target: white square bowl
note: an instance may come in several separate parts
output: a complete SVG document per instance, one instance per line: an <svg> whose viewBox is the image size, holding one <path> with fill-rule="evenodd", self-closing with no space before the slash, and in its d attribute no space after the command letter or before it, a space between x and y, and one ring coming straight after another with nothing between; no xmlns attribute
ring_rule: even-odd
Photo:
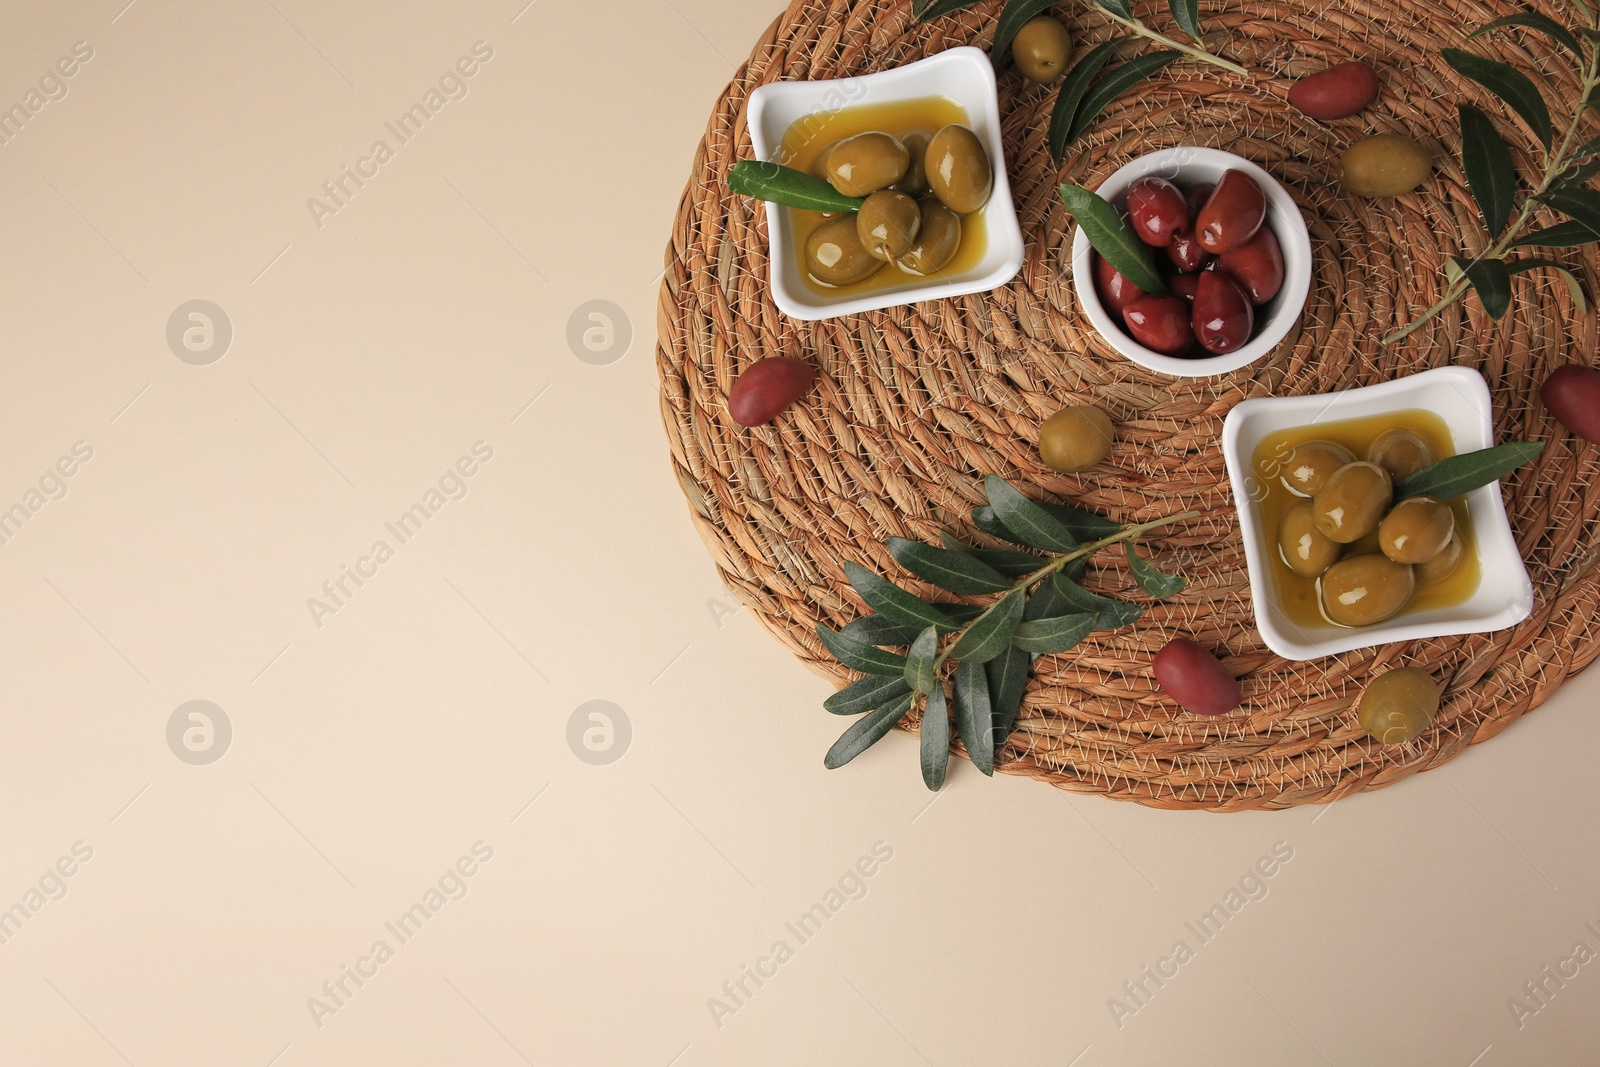
<svg viewBox="0 0 1600 1067"><path fill-rule="evenodd" d="M801 275L787 207L766 202L770 250L770 289L777 307L785 314L800 320L815 320L995 289L1011 280L1021 268L1025 248L1011 195L1003 151L994 69L986 52L964 45L898 68L848 79L770 83L752 91L748 105L748 125L756 158L775 162L785 134L794 123L806 116L854 105L946 96L965 109L972 129L986 149L996 170L992 195L981 210L988 243L980 263L964 273L920 279L908 275L902 284L848 297L829 297L810 289Z"/></svg>
<svg viewBox="0 0 1600 1067"><path fill-rule="evenodd" d="M1271 554L1276 552L1276 531L1266 529L1258 506L1262 475L1251 469L1255 452L1264 438L1278 431L1408 409L1427 409L1446 422L1458 454L1494 445L1490 394L1482 375L1467 367L1445 367L1368 387L1321 395L1253 399L1240 403L1225 418L1223 448L1243 536L1257 626L1269 649L1289 660L1303 661L1364 647L1423 638L1495 631L1518 624L1533 611L1532 584L1508 521L1498 482L1478 489L1467 495L1482 575L1478 589L1467 601L1456 606L1400 615L1384 623L1355 629L1327 623L1311 628L1294 623L1281 609Z"/></svg>

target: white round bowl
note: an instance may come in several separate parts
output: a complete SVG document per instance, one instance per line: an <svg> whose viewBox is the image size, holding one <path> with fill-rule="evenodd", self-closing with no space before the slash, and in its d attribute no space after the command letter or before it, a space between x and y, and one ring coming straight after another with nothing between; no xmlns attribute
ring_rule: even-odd
<svg viewBox="0 0 1600 1067"><path fill-rule="evenodd" d="M1272 228L1284 253L1285 277L1281 289L1269 303L1256 309L1257 324L1254 338L1234 353L1196 358L1180 358L1158 353L1137 343L1103 306L1094 285L1090 242L1080 226L1072 246L1073 283L1081 306L1098 333L1121 355L1149 369L1178 377L1203 377L1229 373L1251 364L1270 352L1290 331L1304 307L1311 279L1311 245L1304 219L1289 193L1261 167L1227 151L1202 147L1175 147L1146 154L1115 171L1096 191L1115 204L1134 180L1152 174L1185 186L1197 183L1215 183L1230 169L1242 170L1255 180L1267 197L1268 211L1264 224Z"/></svg>

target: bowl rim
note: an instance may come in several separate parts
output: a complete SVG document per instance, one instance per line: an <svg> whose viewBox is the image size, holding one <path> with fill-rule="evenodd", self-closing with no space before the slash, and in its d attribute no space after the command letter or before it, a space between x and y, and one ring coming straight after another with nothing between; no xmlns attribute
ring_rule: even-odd
<svg viewBox="0 0 1600 1067"><path fill-rule="evenodd" d="M1143 154L1116 169L1094 189L1109 199L1123 192L1136 178L1155 172L1176 158L1174 173L1185 163L1200 161L1244 171L1256 180L1268 197L1269 216L1285 257L1285 280L1273 322L1242 348L1224 355L1187 359L1165 355L1142 346L1113 322L1093 286L1089 240L1080 225L1072 242L1073 283L1080 305L1098 334L1121 356L1151 370L1177 377L1202 378L1231 373L1258 361L1278 346L1299 319L1309 293L1312 270L1312 246L1302 211L1282 184L1258 164L1226 150L1202 146L1175 146Z"/></svg>

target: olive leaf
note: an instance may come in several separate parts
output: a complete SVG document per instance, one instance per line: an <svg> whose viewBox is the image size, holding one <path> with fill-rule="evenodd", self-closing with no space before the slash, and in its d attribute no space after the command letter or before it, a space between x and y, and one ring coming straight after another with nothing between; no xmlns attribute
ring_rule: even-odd
<svg viewBox="0 0 1600 1067"><path fill-rule="evenodd" d="M1069 650L1078 644L1090 633L1096 629L1096 615L1092 613L1077 613L1023 622L1018 626L1012 639L1013 644L1027 651L1045 654L1058 654Z"/></svg>
<svg viewBox="0 0 1600 1067"><path fill-rule="evenodd" d="M860 672L879 675L900 675L906 667L906 657L878 648L874 644L844 632L835 632L820 621L816 626L816 632L829 652L844 665Z"/></svg>
<svg viewBox="0 0 1600 1067"><path fill-rule="evenodd" d="M837 191L825 179L775 163L750 160L735 162L726 179L729 189L736 193L778 203L793 208L825 212L845 212L857 210L863 202L863 198L847 196Z"/></svg>
<svg viewBox="0 0 1600 1067"><path fill-rule="evenodd" d="M1183 54L1175 50L1167 49L1142 54L1109 71L1093 90L1086 95L1073 119L1068 135L1068 141L1076 140L1100 112L1114 100L1138 83L1147 79Z"/></svg>
<svg viewBox="0 0 1600 1067"><path fill-rule="evenodd" d="M1008 738L1013 727L1028 680L1032 657L1027 651L1013 644L1000 655L984 664L988 685L992 712L994 745L997 749Z"/></svg>
<svg viewBox="0 0 1600 1067"><path fill-rule="evenodd" d="M1574 247L1600 241L1600 235L1590 229L1582 223L1575 221L1566 221L1541 230L1529 232L1513 240L1511 247L1534 247L1557 248Z"/></svg>
<svg viewBox="0 0 1600 1067"><path fill-rule="evenodd" d="M1497 29L1513 26L1538 30L1565 48L1581 61L1583 57L1581 47L1575 37L1563 26L1548 16L1530 11L1500 17L1467 35L1467 39L1472 40Z"/></svg>
<svg viewBox="0 0 1600 1067"><path fill-rule="evenodd" d="M1481 487L1494 483L1538 456L1544 448L1543 442L1519 442L1504 444L1453 456L1440 460L1402 480L1396 488L1396 501L1419 495L1426 495L1442 500L1450 500Z"/></svg>
<svg viewBox="0 0 1600 1067"><path fill-rule="evenodd" d="M1079 547L1070 530L1047 511L1009 485L1005 480L990 474L984 481L990 505L999 521L1022 543L1047 551L1068 552Z"/></svg>
<svg viewBox="0 0 1600 1067"><path fill-rule="evenodd" d="M941 788L946 776L949 756L950 732L950 722L944 687L940 684L928 695L919 729L921 768L924 782L928 789L936 791Z"/></svg>
<svg viewBox="0 0 1600 1067"><path fill-rule="evenodd" d="M1553 129L1547 104L1531 80L1524 74L1507 64L1455 49L1445 48L1441 53L1448 64L1459 73L1483 86L1516 111L1536 137L1548 148L1552 144Z"/></svg>
<svg viewBox="0 0 1600 1067"><path fill-rule="evenodd" d="M891 556L904 568L918 577L952 593L970 595L1004 591L1010 588L1011 582L988 565L968 554L899 537L890 537L887 543Z"/></svg>
<svg viewBox="0 0 1600 1067"><path fill-rule="evenodd" d="M1498 134L1492 121L1481 110L1461 103L1458 108L1462 140L1463 165L1471 191L1482 213L1491 237L1496 236L1504 229L1513 211L1517 178L1510 150Z"/></svg>
<svg viewBox="0 0 1600 1067"><path fill-rule="evenodd" d="M1591 231L1600 233L1600 191L1586 188L1574 188L1547 192L1536 196L1539 201L1565 214Z"/></svg>
<svg viewBox="0 0 1600 1067"><path fill-rule="evenodd" d="M824 766L829 769L836 769L846 764L886 735L909 710L913 699L910 692L906 692L882 706L870 712L849 727L830 748L824 759Z"/></svg>
<svg viewBox="0 0 1600 1067"><path fill-rule="evenodd" d="M851 585L871 608L890 622L919 629L930 625L953 630L959 625L954 618L943 610L902 589L878 575L854 562L845 562L844 567L845 574Z"/></svg>
<svg viewBox="0 0 1600 1067"><path fill-rule="evenodd" d="M1476 291L1485 310L1492 319L1498 320L1506 314L1510 303L1510 273L1505 262L1497 257L1467 261L1457 257L1451 257L1458 269L1464 273L1471 287Z"/></svg>
<svg viewBox="0 0 1600 1067"><path fill-rule="evenodd" d="M1174 595L1185 587L1187 583L1186 579L1173 575L1168 575L1138 556L1134 541L1125 541L1124 546L1130 568L1139 585L1153 597L1160 599Z"/></svg>
<svg viewBox="0 0 1600 1067"><path fill-rule="evenodd" d="M1198 0L1168 0L1169 9L1175 21L1184 32L1195 41L1200 41L1202 34L1199 24L1199 11Z"/></svg>
<svg viewBox="0 0 1600 1067"><path fill-rule="evenodd" d="M1052 578L1052 584L1065 607L1093 613L1096 620L1095 629L1116 629L1132 624L1142 617L1145 609L1143 605L1097 594L1085 589L1070 578L1059 573Z"/></svg>
<svg viewBox="0 0 1600 1067"><path fill-rule="evenodd" d="M1073 139L1069 136L1081 105L1094 79L1126 41L1126 38L1116 38L1097 46L1071 68L1062 84L1052 111L1047 140L1052 159L1059 164L1062 160L1066 145Z"/></svg>
<svg viewBox="0 0 1600 1067"><path fill-rule="evenodd" d="M1166 284L1152 264L1149 248L1134 232L1131 226L1116 208L1096 193L1073 184L1063 184L1060 188L1061 196L1096 251L1131 282L1147 293L1167 293Z"/></svg>
<svg viewBox="0 0 1600 1067"><path fill-rule="evenodd" d="M1070 606L1062 597L1053 580L1041 583L1028 598L1023 614L1024 621L1030 621L1058 616L1069 612Z"/></svg>
<svg viewBox="0 0 1600 1067"><path fill-rule="evenodd" d="M831 713L839 715L852 715L873 709L910 691L903 677L892 677L869 675L840 690L824 701L824 708Z"/></svg>
<svg viewBox="0 0 1600 1067"><path fill-rule="evenodd" d="M1122 529L1120 525L1098 514L1070 505L1066 505L1043 501L1037 501L1038 505L1053 516L1079 540L1094 540L1114 535Z"/></svg>
<svg viewBox="0 0 1600 1067"><path fill-rule="evenodd" d="M933 19L974 5L979 0L914 0L913 12L919 21L925 22Z"/></svg>
<svg viewBox="0 0 1600 1067"><path fill-rule="evenodd" d="M1096 0L1099 6L1112 13L1126 19L1131 19L1133 15L1130 0Z"/></svg>
<svg viewBox="0 0 1600 1067"><path fill-rule="evenodd" d="M1039 570L1046 563L1043 558L1027 553L1001 549L985 549L968 546L949 534L941 532L941 540L945 548L966 554L985 564L1003 576L1013 579L1020 578Z"/></svg>
<svg viewBox="0 0 1600 1067"><path fill-rule="evenodd" d="M1552 189L1563 190L1584 185L1597 174L1600 174L1600 160L1591 160L1586 163L1575 165L1566 171L1552 184Z"/></svg>
<svg viewBox="0 0 1600 1067"><path fill-rule="evenodd" d="M968 627L950 648L949 656L964 662L981 663L996 656L1005 649L1021 620L1025 603L1023 589L1017 589L1000 599Z"/></svg>
<svg viewBox="0 0 1600 1067"><path fill-rule="evenodd" d="M1530 257L1508 264L1508 272L1513 275L1540 269L1548 269L1557 273L1566 285L1569 295L1580 315L1586 316L1588 312L1588 301L1580 280L1570 267L1552 260Z"/></svg>
<svg viewBox="0 0 1600 1067"><path fill-rule="evenodd" d="M1057 0L1009 0L997 20L990 50L990 54L996 67L1003 62L1018 31L1033 18L1050 8Z"/></svg>
<svg viewBox="0 0 1600 1067"><path fill-rule="evenodd" d="M839 633L854 641L875 646L901 646L908 645L920 631L916 628L897 625L878 615L866 615L847 624Z"/></svg>
<svg viewBox="0 0 1600 1067"><path fill-rule="evenodd" d="M983 665L964 659L956 668L954 694L955 715L958 731L973 763L983 774L992 775L994 768L994 744L993 715L987 676Z"/></svg>
<svg viewBox="0 0 1600 1067"><path fill-rule="evenodd" d="M936 627L930 626L921 632L911 645L903 667L903 676L905 683L917 692L925 694L931 692L936 682L936 666L938 633Z"/></svg>

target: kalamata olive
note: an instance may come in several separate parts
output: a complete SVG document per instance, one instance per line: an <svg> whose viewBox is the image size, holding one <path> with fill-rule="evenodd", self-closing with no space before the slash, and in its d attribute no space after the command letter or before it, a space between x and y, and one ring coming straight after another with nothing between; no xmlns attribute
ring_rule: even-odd
<svg viewBox="0 0 1600 1067"><path fill-rule="evenodd" d="M1097 465L1109 455L1114 439L1114 429L1109 417L1099 408L1086 405L1071 405L1059 410L1041 425L1039 433L1039 451L1042 462L1052 470L1063 473L1074 473Z"/></svg>
<svg viewBox="0 0 1600 1067"><path fill-rule="evenodd" d="M758 360L743 370L733 384L728 397L728 412L735 422L747 427L757 426L770 421L807 391L816 378L816 368L799 358L778 356Z"/></svg>
<svg viewBox="0 0 1600 1067"><path fill-rule="evenodd" d="M1454 574L1465 555L1460 536L1452 536L1443 550L1423 563L1414 566L1415 579L1419 588L1429 587L1444 581Z"/></svg>
<svg viewBox="0 0 1600 1067"><path fill-rule="evenodd" d="M869 131L841 140L829 150L825 166L827 179L841 194L863 197L894 184L904 176L909 166L909 152L898 138L880 131Z"/></svg>
<svg viewBox="0 0 1600 1067"><path fill-rule="evenodd" d="M1379 82L1373 67L1361 61L1348 61L1300 79L1291 88L1288 95L1289 104L1309 117L1321 121L1335 120L1353 115L1365 108L1375 99L1379 89Z"/></svg>
<svg viewBox="0 0 1600 1067"><path fill-rule="evenodd" d="M1428 152L1412 138L1397 134L1380 134L1357 142L1345 151L1340 161L1339 178L1345 189L1356 195L1372 197L1387 197L1398 196L1416 189L1430 174L1431 162Z"/></svg>
<svg viewBox="0 0 1600 1067"><path fill-rule="evenodd" d="M1342 546L1328 538L1316 527L1310 502L1302 500L1293 503L1285 513L1279 529L1278 546L1284 562L1294 573L1307 577L1318 577L1341 557Z"/></svg>
<svg viewBox="0 0 1600 1067"><path fill-rule="evenodd" d="M1382 744L1403 744L1416 738L1431 724L1440 707L1440 688L1430 674L1418 668L1402 667L1385 672L1369 683L1356 704L1359 724L1375 740Z"/></svg>
<svg viewBox="0 0 1600 1067"><path fill-rule="evenodd" d="M1245 289L1254 305L1260 306L1270 301L1281 288L1285 274L1284 260L1280 245L1271 227L1264 224L1254 237L1239 247L1219 255L1216 262L1216 269L1232 277Z"/></svg>
<svg viewBox="0 0 1600 1067"><path fill-rule="evenodd" d="M1386 470L1369 461L1355 461L1337 469L1313 498L1314 517L1318 528L1331 539L1342 544L1352 543L1377 529L1392 500L1392 482Z"/></svg>
<svg viewBox="0 0 1600 1067"><path fill-rule="evenodd" d="M932 135L930 131L921 130L900 134L899 139L908 152L909 160L905 174L892 186L897 190L917 199L924 197L930 192L924 165L926 150Z"/></svg>
<svg viewBox="0 0 1600 1067"><path fill-rule="evenodd" d="M807 269L816 280L831 285L846 285L866 278L883 266L884 262L870 254L860 240L854 213L826 221L808 236L805 251Z"/></svg>
<svg viewBox="0 0 1600 1067"><path fill-rule="evenodd" d="M1421 564L1445 549L1453 537L1455 522L1454 512L1447 504L1428 496L1416 496L1399 501L1380 522L1379 531L1380 547L1385 555L1396 562L1408 564Z"/></svg>
<svg viewBox="0 0 1600 1067"><path fill-rule="evenodd" d="M1177 296L1192 308L1194 302L1199 280L1199 273L1187 273L1173 276L1168 281L1168 287L1173 296Z"/></svg>
<svg viewBox="0 0 1600 1067"><path fill-rule="evenodd" d="M1248 343L1254 327L1254 311L1248 295L1241 285L1231 277L1218 271L1204 271L1199 274L1192 315L1192 329L1198 342L1212 354L1222 354L1235 351Z"/></svg>
<svg viewBox="0 0 1600 1067"><path fill-rule="evenodd" d="M1185 710L1200 715L1221 715L1242 704L1242 695L1237 680L1211 652L1189 639L1177 638L1165 645L1154 658L1153 671L1159 686Z"/></svg>
<svg viewBox="0 0 1600 1067"><path fill-rule="evenodd" d="M1149 294L1139 297L1127 305L1123 313L1124 322L1133 339L1156 352L1174 356L1183 354L1193 345L1194 335L1190 322L1190 309L1181 298L1169 295Z"/></svg>
<svg viewBox="0 0 1600 1067"><path fill-rule="evenodd" d="M1432 447L1420 433L1403 427L1395 427L1380 434L1368 448L1367 459L1385 468L1393 481L1397 482L1432 464L1434 460Z"/></svg>
<svg viewBox="0 0 1600 1067"><path fill-rule="evenodd" d="M1195 183L1185 188L1184 193L1186 205L1188 207L1191 220L1197 218L1200 210L1215 188L1214 183Z"/></svg>
<svg viewBox="0 0 1600 1067"><path fill-rule="evenodd" d="M1200 210L1195 220L1195 231L1202 247L1215 255L1230 251L1249 241L1261 227L1266 216L1267 202L1262 189L1249 175L1239 170L1228 170L1222 177Z"/></svg>
<svg viewBox="0 0 1600 1067"><path fill-rule="evenodd" d="M1541 400L1553 416L1575 435L1587 441L1600 443L1600 371L1586 366L1571 364L1559 368L1550 375L1540 390Z"/></svg>
<svg viewBox="0 0 1600 1067"><path fill-rule="evenodd" d="M1062 24L1049 16L1040 16L1032 19L1018 30L1011 47L1012 56L1020 72L1031 81L1041 84L1047 84L1057 79L1064 71L1072 50L1071 36Z"/></svg>
<svg viewBox="0 0 1600 1067"><path fill-rule="evenodd" d="M1339 444L1327 441L1309 441L1296 446L1282 471L1281 480L1285 487L1297 495L1313 496L1322 489L1334 472L1357 459L1352 452Z"/></svg>
<svg viewBox="0 0 1600 1067"><path fill-rule="evenodd" d="M1364 626L1381 622L1395 615L1409 603L1415 586L1413 571L1409 565L1396 563L1380 553L1365 553L1348 557L1334 564L1320 579L1322 606L1327 617L1336 623L1348 626Z"/></svg>
<svg viewBox="0 0 1600 1067"><path fill-rule="evenodd" d="M1092 253L1095 275L1096 290L1107 311L1114 316L1121 316L1129 304L1146 294L1118 271L1096 252Z"/></svg>
<svg viewBox="0 0 1600 1067"><path fill-rule="evenodd" d="M1181 272L1189 273L1197 271L1205 267L1212 257L1200 244L1197 237L1191 232L1181 232L1173 235L1171 244L1167 245L1166 252L1171 262Z"/></svg>
<svg viewBox="0 0 1600 1067"><path fill-rule="evenodd" d="M1182 191L1172 182L1157 176L1147 175L1137 179L1130 185L1126 194L1125 205L1133 230L1144 243L1156 247L1165 247L1171 244L1174 233L1188 231L1191 219Z"/></svg>
<svg viewBox="0 0 1600 1067"><path fill-rule="evenodd" d="M858 236L866 250L876 258L890 263L911 248L920 230L921 212L917 202L903 193L885 189L870 194L858 210L856 218Z"/></svg>
<svg viewBox="0 0 1600 1067"><path fill-rule="evenodd" d="M961 218L947 208L930 194L919 201L920 221L918 237L899 260L899 266L920 275L930 275L941 269L953 258L960 246L962 227Z"/></svg>
<svg viewBox="0 0 1600 1067"><path fill-rule="evenodd" d="M991 162L982 144L972 130L963 125L951 124L940 129L930 141L925 157L925 168L931 191L948 207L959 214L969 213L983 207L993 189L993 174Z"/></svg>

